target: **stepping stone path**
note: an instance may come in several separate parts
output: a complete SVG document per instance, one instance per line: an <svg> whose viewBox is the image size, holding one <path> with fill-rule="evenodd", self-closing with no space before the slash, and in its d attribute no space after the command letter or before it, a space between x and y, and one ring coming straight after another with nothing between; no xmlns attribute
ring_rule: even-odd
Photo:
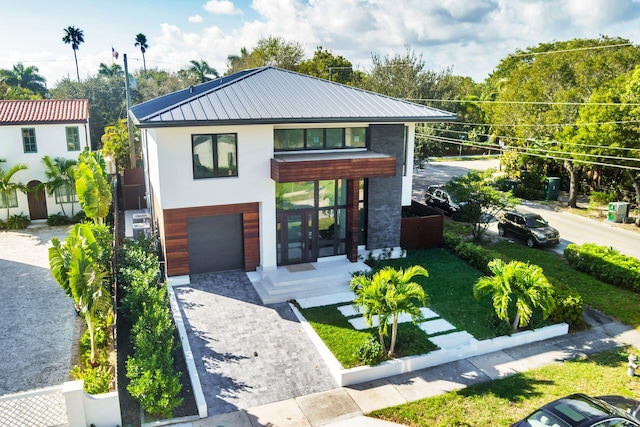
<svg viewBox="0 0 640 427"><path fill-rule="evenodd" d="M465 331L456 331L456 327L440 317L437 313L428 308L421 308L421 312L426 320L417 326L429 336L429 340L442 349L452 349L478 342L472 335ZM342 315L348 318L349 323L357 330L361 330L378 327L378 320L377 316L373 316L372 326L367 325L365 320L361 312L357 311L351 302L356 298L354 292L346 292L344 293L301 299L296 302L303 308L307 308L345 303L349 304L337 307ZM411 317L406 314L399 315L399 323L411 322Z"/></svg>

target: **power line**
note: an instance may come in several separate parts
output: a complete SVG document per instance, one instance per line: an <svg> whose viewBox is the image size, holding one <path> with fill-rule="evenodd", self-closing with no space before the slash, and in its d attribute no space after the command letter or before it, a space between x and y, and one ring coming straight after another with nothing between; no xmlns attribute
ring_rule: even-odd
<svg viewBox="0 0 640 427"><path fill-rule="evenodd" d="M404 98L405 100L414 102L417 101L439 102L446 103L444 102L461 103L490 103L497 104L520 105L550 105L573 106L581 106L585 105L596 106L640 106L640 103L617 103L595 102L566 102L544 101L518 101L496 100L467 100L445 99L415 98Z"/></svg>

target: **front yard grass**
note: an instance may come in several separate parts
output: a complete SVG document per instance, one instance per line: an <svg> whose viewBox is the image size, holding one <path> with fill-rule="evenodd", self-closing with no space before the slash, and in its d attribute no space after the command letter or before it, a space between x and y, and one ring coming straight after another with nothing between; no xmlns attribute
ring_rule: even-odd
<svg viewBox="0 0 640 427"><path fill-rule="evenodd" d="M404 268L414 265L421 265L429 271L429 278L417 277L416 281L422 285L430 298L429 308L436 312L439 316L455 326L457 330L465 330L478 339L485 339L497 336L496 330L492 323L495 316L490 297L477 302L473 297L472 286L482 274L454 255L443 249L410 251L405 259L374 262L374 268L381 268L387 264L395 268ZM338 311L338 307L349 303L304 309L301 312L344 368L350 368L361 364L356 354L357 350L372 334L377 337L377 329L360 331L355 330L345 317ZM399 324L397 356L424 354L437 348L428 340L426 334L412 324Z"/></svg>
<svg viewBox="0 0 640 427"><path fill-rule="evenodd" d="M524 417L537 408L550 401L575 392L581 392L592 396L613 394L634 397L640 392L640 383L637 377L631 378L626 375L626 367L629 350L637 355L637 349L620 348L595 354L588 357L551 365L505 378L475 385L459 390L401 405L372 412L369 416L413 426L505 426Z"/></svg>

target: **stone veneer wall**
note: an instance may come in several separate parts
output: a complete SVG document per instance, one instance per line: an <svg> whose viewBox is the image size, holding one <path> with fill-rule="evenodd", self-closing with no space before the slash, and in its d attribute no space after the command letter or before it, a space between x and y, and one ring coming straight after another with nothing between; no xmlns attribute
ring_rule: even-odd
<svg viewBox="0 0 640 427"><path fill-rule="evenodd" d="M402 169L404 142L404 124L391 124L387 125L369 125L370 151L396 156L396 176L386 178L369 178L368 185L367 201L368 205L367 222L367 249L378 249L399 247L401 234L402 180Z"/></svg>

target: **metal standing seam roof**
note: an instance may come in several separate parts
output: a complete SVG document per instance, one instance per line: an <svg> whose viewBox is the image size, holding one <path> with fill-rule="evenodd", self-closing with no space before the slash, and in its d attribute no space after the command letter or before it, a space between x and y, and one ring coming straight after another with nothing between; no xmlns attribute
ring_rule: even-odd
<svg viewBox="0 0 640 427"><path fill-rule="evenodd" d="M48 100L0 100L0 125L31 124L72 123L86 122L89 118L89 103L87 99L50 99Z"/></svg>
<svg viewBox="0 0 640 427"><path fill-rule="evenodd" d="M452 113L302 74L273 67L263 67L244 71L169 94L132 107L131 112L138 127L157 127L223 124L257 124L355 122L420 122L456 120L456 115Z"/></svg>

